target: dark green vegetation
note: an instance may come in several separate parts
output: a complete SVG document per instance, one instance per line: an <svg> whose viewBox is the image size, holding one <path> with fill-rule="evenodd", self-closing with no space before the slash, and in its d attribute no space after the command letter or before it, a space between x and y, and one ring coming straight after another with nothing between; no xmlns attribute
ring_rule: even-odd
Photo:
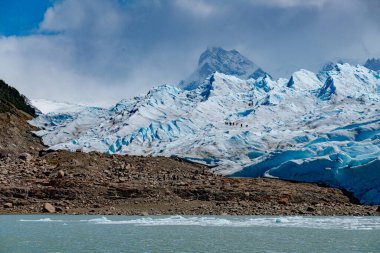
<svg viewBox="0 0 380 253"><path fill-rule="evenodd" d="M0 113L8 112L12 112L16 108L29 114L33 116L34 116L36 112L34 108L27 104L26 99L23 95L22 95L14 88L5 83L3 80L0 80Z"/></svg>

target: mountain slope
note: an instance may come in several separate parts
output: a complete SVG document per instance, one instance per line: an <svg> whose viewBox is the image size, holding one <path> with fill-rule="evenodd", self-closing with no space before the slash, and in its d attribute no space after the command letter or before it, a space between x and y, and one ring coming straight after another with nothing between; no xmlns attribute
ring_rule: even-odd
<svg viewBox="0 0 380 253"><path fill-rule="evenodd" d="M44 146L39 138L32 135L32 131L38 130L26 122L31 119L35 113L35 109L29 105L29 101L14 88L0 80L0 157L5 154L14 153L19 154L24 152L35 153L40 149L44 148Z"/></svg>
<svg viewBox="0 0 380 253"><path fill-rule="evenodd" d="M186 79L182 81L179 85L180 88L188 90L192 90L198 87L209 76L215 72L231 75L244 79L251 78L257 79L257 78L265 76L266 73L252 62L252 61L248 59L235 50L228 51L218 47L209 47L206 51L202 53L199 59L197 69Z"/></svg>

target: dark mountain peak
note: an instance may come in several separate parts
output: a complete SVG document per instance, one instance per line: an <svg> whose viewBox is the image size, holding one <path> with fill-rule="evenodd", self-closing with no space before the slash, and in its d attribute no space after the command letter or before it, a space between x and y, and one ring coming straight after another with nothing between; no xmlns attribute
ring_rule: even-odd
<svg viewBox="0 0 380 253"><path fill-rule="evenodd" d="M336 69L338 64L344 64L344 61L342 60L338 60L336 61L330 61L324 64L321 68L319 72L326 72L331 71L335 69Z"/></svg>
<svg viewBox="0 0 380 253"><path fill-rule="evenodd" d="M257 70L252 73L252 74L247 77L250 78L251 78L256 80L260 78L265 78L267 76L272 79L272 76L270 75L262 69L260 68L257 69Z"/></svg>
<svg viewBox="0 0 380 253"><path fill-rule="evenodd" d="M248 64L252 64L254 63L242 55L236 50L226 50L220 47L208 47L200 56L199 58L198 65L202 65L203 62L209 60L219 61L229 59L233 60L234 59L242 62Z"/></svg>
<svg viewBox="0 0 380 253"><path fill-rule="evenodd" d="M200 56L198 62L198 66L196 70L185 80L180 82L179 86L184 89L191 90L196 88L203 83L206 78L215 72L236 76L240 78L247 79L253 73L258 69L257 65L247 58L239 53L237 50L226 50L220 47L208 47Z"/></svg>
<svg viewBox="0 0 380 253"><path fill-rule="evenodd" d="M371 58L373 59L368 59L364 65L366 68L376 71L380 71L380 57L379 59Z"/></svg>

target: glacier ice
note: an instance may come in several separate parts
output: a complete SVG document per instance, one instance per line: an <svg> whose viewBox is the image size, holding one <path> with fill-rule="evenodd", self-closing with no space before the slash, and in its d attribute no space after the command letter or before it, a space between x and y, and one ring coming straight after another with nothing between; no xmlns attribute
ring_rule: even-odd
<svg viewBox="0 0 380 253"><path fill-rule="evenodd" d="M43 114L30 122L41 129L36 132L51 149L61 149L105 152L110 153L141 155L177 156L214 166L213 171L224 175L244 177L271 177L304 182L315 182L345 189L352 192L363 204L380 204L380 74L359 65L336 64L316 74L306 70L300 70L294 73L291 78L274 80L267 74L259 75L255 78L241 77L214 72L192 90L184 90L168 85L162 85L151 90L145 95L121 101L109 109L89 107L84 107L79 110Z"/></svg>

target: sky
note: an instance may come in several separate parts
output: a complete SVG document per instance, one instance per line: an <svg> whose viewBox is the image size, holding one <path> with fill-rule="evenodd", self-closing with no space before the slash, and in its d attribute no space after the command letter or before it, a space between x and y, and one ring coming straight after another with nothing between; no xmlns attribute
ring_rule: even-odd
<svg viewBox="0 0 380 253"><path fill-rule="evenodd" d="M139 95L160 84L176 84L190 74L196 67L198 57L209 45L237 50L275 77L289 77L292 72L302 68L316 72L324 63L341 59L353 63L363 63L368 58L380 58L380 1L374 0L171 0L0 0L0 78L18 89L29 98L41 98L93 105L111 105L122 99Z"/></svg>

